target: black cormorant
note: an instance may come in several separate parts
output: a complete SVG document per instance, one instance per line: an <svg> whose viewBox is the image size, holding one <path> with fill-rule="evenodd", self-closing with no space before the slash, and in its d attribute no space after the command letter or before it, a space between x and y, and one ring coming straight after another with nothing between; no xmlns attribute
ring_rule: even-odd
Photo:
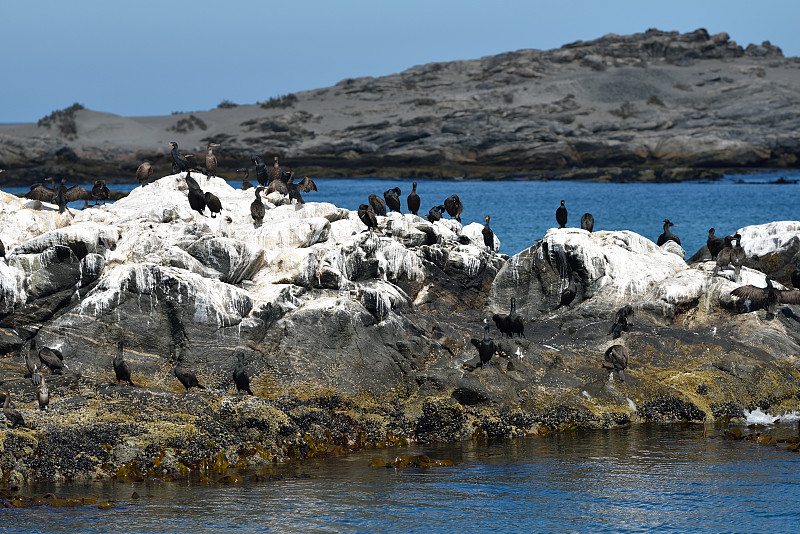
<svg viewBox="0 0 800 534"><path fill-rule="evenodd" d="M304 193L308 193L312 191L318 191L317 184L307 176L305 176L297 185L300 191Z"/></svg>
<svg viewBox="0 0 800 534"><path fill-rule="evenodd" d="M490 216L486 214L485 219L485 225L482 231L483 239L485 245L493 252L494 250L494 234L489 225L490 220Z"/></svg>
<svg viewBox="0 0 800 534"><path fill-rule="evenodd" d="M565 207L565 201L561 199L561 205L557 209L556 214L556 218L558 225L559 223L559 228L563 228L566 226L568 217L567 210Z"/></svg>
<svg viewBox="0 0 800 534"><path fill-rule="evenodd" d="M438 206L435 206L430 209L427 217L428 221L433 222L441 220L443 211L445 210L445 207L442 205Z"/></svg>
<svg viewBox="0 0 800 534"><path fill-rule="evenodd" d="M664 220L663 233L658 237L657 244L659 246L661 246L668 241L671 240L678 244L680 246L681 244L680 239L674 234L670 231L670 227L676 226L667 219Z"/></svg>
<svg viewBox="0 0 800 534"><path fill-rule="evenodd" d="M27 199L43 202L47 202L51 203L55 200L56 193L55 180L51 177L46 179L51 182L51 187L48 187L40 183L30 186L30 191L23 196Z"/></svg>
<svg viewBox="0 0 800 534"><path fill-rule="evenodd" d="M206 389L203 385L199 384L198 380L195 374L183 367L183 355L180 351L175 361L174 374L176 377L186 389L186 393L193 387L197 387L202 389Z"/></svg>
<svg viewBox="0 0 800 534"><path fill-rule="evenodd" d="M198 183L192 178L189 170L186 175L185 179L188 189L187 197L190 205L193 210L197 211L202 215L206 206L206 198Z"/></svg>
<svg viewBox="0 0 800 534"><path fill-rule="evenodd" d="M581 228L591 233L593 230L594 220L593 216L589 213L585 213L581 218Z"/></svg>
<svg viewBox="0 0 800 534"><path fill-rule="evenodd" d="M358 211L358 215L360 219L367 227L371 231L377 229L378 225L376 215L372 206L367 204L360 204Z"/></svg>
<svg viewBox="0 0 800 534"><path fill-rule="evenodd" d="M412 186L412 192L408 195L407 200L407 205L409 210L413 215L417 215L420 207L420 198L416 192L417 183L413 181Z"/></svg>
<svg viewBox="0 0 800 534"><path fill-rule="evenodd" d="M779 290L773 286L771 276L766 276L766 288L761 288L751 285L746 285L733 289L730 294L739 298L748 300L752 303L754 308L759 308L763 307L767 309L767 319L772 319L775 314L777 304L800 304L800 290Z"/></svg>
<svg viewBox="0 0 800 534"><path fill-rule="evenodd" d="M289 189L287 183L280 179L276 180L270 180L269 184L266 190L267 194L270 194L276 191L283 195L289 195Z"/></svg>
<svg viewBox="0 0 800 534"><path fill-rule="evenodd" d="M389 211L396 211L401 214L401 203L399 198L401 191L399 187L394 187L384 192L384 197L386 205Z"/></svg>
<svg viewBox="0 0 800 534"><path fill-rule="evenodd" d="M124 381L129 383L131 386L135 386L131 379L131 373L129 365L124 359L124 352L123 341L118 341L117 346L117 353L112 363L115 374L118 384Z"/></svg>
<svg viewBox="0 0 800 534"><path fill-rule="evenodd" d="M387 212L386 206L383 200L379 196L375 194L371 194L368 198L369 203L373 210L375 215L385 216Z"/></svg>
<svg viewBox="0 0 800 534"><path fill-rule="evenodd" d="M560 297L560 306L569 306L575 298L577 293L577 285L575 279L577 277L574 272L570 271L567 281L567 284L562 291Z"/></svg>
<svg viewBox="0 0 800 534"><path fill-rule="evenodd" d="M146 186L149 180L153 173L153 169L152 164L148 161L144 161L137 169L136 174L136 178L138 182L142 187Z"/></svg>
<svg viewBox="0 0 800 534"><path fill-rule="evenodd" d="M92 189L91 193L92 197L95 201L95 205L97 205L98 201L102 200L104 204L110 197L110 190L106 185L105 181L101 180L96 180Z"/></svg>
<svg viewBox="0 0 800 534"><path fill-rule="evenodd" d="M634 310L631 305L625 305L616 312L614 322L608 334L613 334L613 339L618 339L623 331L630 331L630 329L633 325Z"/></svg>
<svg viewBox="0 0 800 534"><path fill-rule="evenodd" d="M252 159L255 165L256 175L257 180L259 184L266 187L269 183L269 173L267 169L265 164L260 156L257 156Z"/></svg>
<svg viewBox="0 0 800 534"><path fill-rule="evenodd" d="M51 374L62 374L63 370L63 356L60 351L52 349L48 347L42 347L38 352L39 358L43 365L47 366L51 370ZM34 343L31 347L35 347Z"/></svg>
<svg viewBox="0 0 800 534"><path fill-rule="evenodd" d="M484 323L484 335L482 341L473 337L470 341L478 350L482 369L484 368L485 364L489 362L495 353L495 341L489 338L489 325Z"/></svg>
<svg viewBox="0 0 800 534"><path fill-rule="evenodd" d="M213 143L209 143L207 149L206 160L206 173L208 177L216 177L217 165L217 159L213 153L213 148L220 145Z"/></svg>
<svg viewBox="0 0 800 534"><path fill-rule="evenodd" d="M50 398L49 390L47 386L46 381L44 376L40 374L40 381L38 393L37 398L40 410L45 410L49 404Z"/></svg>
<svg viewBox="0 0 800 534"><path fill-rule="evenodd" d="M627 349L622 345L617 344L610 347L605 351L604 358L605 361L610 363L611 367L603 364L603 368L613 371L617 371L620 381L625 382L624 371L627 367L629 358Z"/></svg>
<svg viewBox="0 0 800 534"><path fill-rule="evenodd" d="M16 428L25 424L23 416L16 410L10 407L11 392L5 392L5 400L3 406L3 413L7 421L11 423L12 428Z"/></svg>
<svg viewBox="0 0 800 534"><path fill-rule="evenodd" d="M245 391L251 395L254 395L250 388L250 379L244 366L245 353L239 350L236 355L237 359L237 364L233 373L233 380L237 388L237 393L241 391Z"/></svg>
<svg viewBox="0 0 800 534"><path fill-rule="evenodd" d="M274 156L274 160L273 167L269 171L269 180L271 184L274 181L278 181L282 179L282 170L279 164L278 160L278 156Z"/></svg>
<svg viewBox="0 0 800 534"><path fill-rule="evenodd" d="M299 185L294 183L294 172L293 170L289 172L288 179L286 185L288 192L289 199L298 202L296 203L304 204L305 202L301 194Z"/></svg>
<svg viewBox="0 0 800 534"><path fill-rule="evenodd" d="M726 240L715 236L715 230L716 229L712 228L708 230L707 247L712 259L716 259L720 251L722 251L726 246Z"/></svg>
<svg viewBox="0 0 800 534"><path fill-rule="evenodd" d="M447 198L444 202L444 206L448 214L459 222L461 222L460 215L463 210L463 206L459 196L454 194Z"/></svg>
<svg viewBox="0 0 800 534"><path fill-rule="evenodd" d="M205 192L204 197L205 203L211 213L211 217L215 219L216 214L221 212L222 207L220 199L215 195L209 192Z"/></svg>
<svg viewBox="0 0 800 534"><path fill-rule="evenodd" d="M93 199L92 193L91 193L81 186L77 185L67 188L65 184L66 179L62 178L60 185L56 191L54 201L59 207L59 213L63 213L65 211L67 203L84 199L84 208L88 207L88 201Z"/></svg>
<svg viewBox="0 0 800 534"><path fill-rule="evenodd" d="M511 296L510 303L510 311L506 319L509 331L510 331L510 337L513 337L513 334L517 334L521 337L525 338L524 329L524 322L521 315L516 312L516 299Z"/></svg>
<svg viewBox="0 0 800 534"><path fill-rule="evenodd" d="M248 190L254 186L249 182L249 168L241 168L236 170L237 173L244 173L244 175L241 186L241 190Z"/></svg>
<svg viewBox="0 0 800 534"><path fill-rule="evenodd" d="M261 199L260 194L264 187L260 186L255 189L255 198L250 207L251 215L256 225L260 225L263 221L266 211L265 207Z"/></svg>
<svg viewBox="0 0 800 534"><path fill-rule="evenodd" d="M189 170L189 165L187 162L187 158L183 156L178 153L178 144L175 142L170 142L169 145L172 146L171 154L172 160L172 170L173 174L177 174L180 172L184 172Z"/></svg>
<svg viewBox="0 0 800 534"><path fill-rule="evenodd" d="M32 377L35 373L37 368L40 369L42 368L42 363L40 359L36 350L36 345L35 340L31 339L28 349L25 355L25 359L26 367L28 372Z"/></svg>

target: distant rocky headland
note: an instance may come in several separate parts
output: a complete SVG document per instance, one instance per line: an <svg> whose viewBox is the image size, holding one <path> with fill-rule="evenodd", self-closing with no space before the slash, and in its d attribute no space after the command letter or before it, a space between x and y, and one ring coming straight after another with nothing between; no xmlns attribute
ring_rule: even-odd
<svg viewBox="0 0 800 534"><path fill-rule="evenodd" d="M421 65L391 76L346 79L331 87L299 92L248 106L223 102L217 109L151 117L122 117L74 106L45 117L37 124L0 126L0 168L6 169L2 183L24 185L52 176L64 176L70 181L132 181L138 164L146 158L154 162L157 175L169 174L169 141L201 157L208 142L217 142L221 172L234 178L233 169L249 164L253 155L279 155L284 163L313 176L457 177L496 179L513 177L667 181L719 176L723 170L764 167L795 168L800 146L800 59L783 57L781 49L767 42L742 48L725 33L710 35L703 29L684 34L654 30L627 36L609 34L596 40L571 43L553 51L523 50L478 59Z"/></svg>

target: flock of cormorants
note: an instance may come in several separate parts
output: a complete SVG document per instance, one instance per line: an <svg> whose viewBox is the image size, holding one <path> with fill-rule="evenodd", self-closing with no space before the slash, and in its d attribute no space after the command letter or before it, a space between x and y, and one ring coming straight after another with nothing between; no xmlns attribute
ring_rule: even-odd
<svg viewBox="0 0 800 534"><path fill-rule="evenodd" d="M277 192L300 204L305 202L300 194L318 190L316 184L306 176L295 185L293 170L283 171L276 155L269 169L259 155L252 159L258 184L250 210L254 224L261 225L266 212L260 194ZM58 204L60 214L65 211L67 203L78 200L98 202L108 200L111 193L103 180L97 180L91 192L78 185L67 188L63 179L57 188L54 179L50 178L51 188L41 184L32 185L25 198ZM52 375L64 373L63 356L60 351L44 346L37 351L35 340L31 340L25 358L26 367L33 384L39 387L38 398L40 409L45 410L51 397L42 370L46 366ZM208 207L212 218L222 211L221 199L209 192L204 192L190 173L196 169L189 162L192 156L179 153L177 142L170 142L173 174L185 173L184 179L187 186L187 198L192 209L202 214ZM800 304L800 290L779 290L772 285L772 278L767 276L765 289L748 284L734 289L732 295L767 309L767 318L773 318L778 303ZM719 239L712 227L708 233L707 248L716 264L712 276L731 266L738 280L745 257L739 233ZM378 228L377 216L385 216L393 210L402 213L399 186L384 191L383 198L370 193L368 203L359 205L358 216L370 232ZM493 314L492 319L501 335L525 337L525 325L521 315L516 312L516 300L511 297L509 314ZM605 350L603 367L617 373L622 382L629 358L625 345L615 344ZM460 197L454 194L430 209L426 218L432 222L441 220L444 212L459 222L463 207ZM633 327L634 308L626 305L617 311L608 334L616 339ZM484 339L470 339L478 350L482 369L499 349L490 334L488 322L484 320ZM204 388L194 373L183 366L183 353L179 351L175 360L173 373L188 392L192 387ZM124 345L120 340L112 364L118 384L125 382L133 386L130 367L124 358ZM244 366L245 353L239 349L235 353L237 362L232 376L238 391L251 394L250 381ZM14 426L24 425L24 418L11 405L11 393L0 393L4 416ZM657 240L658 247L672 240L680 246L680 238L669 229L677 225L665 218L662 233ZM570 272L568 283L562 292L560 305L568 306L576 296L575 274ZM153 165L146 160L136 170L136 180L144 188L153 176ZM216 176L217 160L212 150L219 144L208 143L205 161L206 176ZM416 181L406 199L408 210L416 216L420 208L420 199ZM486 215L482 233L485 246L494 252L494 234L489 225L490 216ZM562 199L556 211L556 221L561 229L566 227L569 215ZM581 229L593 232L594 218L589 212L581 216ZM236 170L243 175L242 190L254 187L249 181L249 167ZM792 285L800 288L800 268L792 274ZM0 258L5 256L4 246L0 241Z"/></svg>

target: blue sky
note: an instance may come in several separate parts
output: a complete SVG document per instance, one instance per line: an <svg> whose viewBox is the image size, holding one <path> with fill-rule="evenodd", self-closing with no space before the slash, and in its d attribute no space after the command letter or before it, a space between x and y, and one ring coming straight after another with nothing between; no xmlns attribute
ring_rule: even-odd
<svg viewBox="0 0 800 534"><path fill-rule="evenodd" d="M785 56L800 56L800 2L793 0L754 2L750 0L673 0L669 2L597 0L522 0L331 1L305 0L212 2L173 0L116 2L105 0L30 0L13 2L5 0L0 7L0 45L3 51L0 63L0 122L34 122L52 111L79 102L89 108L127 116L168 114L172 112L210 109L226 99L243 105L296 91L329 86L347 77L387 75L427 62L471 59L525 48L550 49L578 40L590 40L609 33L626 34L642 32L650 28L688 32L704 26L710 33L726 32L742 46L767 40L782 48Z"/></svg>

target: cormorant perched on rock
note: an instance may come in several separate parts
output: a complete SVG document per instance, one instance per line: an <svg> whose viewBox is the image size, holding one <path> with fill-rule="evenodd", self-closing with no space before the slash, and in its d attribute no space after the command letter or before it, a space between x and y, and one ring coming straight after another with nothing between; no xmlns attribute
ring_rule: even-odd
<svg viewBox="0 0 800 534"><path fill-rule="evenodd" d="M589 213L585 213L581 218L581 228L591 233L593 230L594 220L593 216Z"/></svg>
<svg viewBox="0 0 800 534"><path fill-rule="evenodd" d="M189 165L187 162L187 158L183 156L178 153L178 144L175 142L170 142L169 145L172 146L171 154L172 160L172 171L174 175L180 172L184 172L189 170Z"/></svg>
<svg viewBox="0 0 800 534"><path fill-rule="evenodd" d="M152 164L148 161L144 161L137 169L136 174L136 178L138 182L142 187L146 186L148 182L153 173L153 169Z"/></svg>
<svg viewBox="0 0 800 534"><path fill-rule="evenodd" d="M502 337L506 335L513 337L510 327L508 323L508 315L496 313L492 315L492 319L500 332Z"/></svg>
<svg viewBox="0 0 800 534"><path fill-rule="evenodd" d="M560 306L569 306L576 296L577 292L577 285L575 281L576 276L574 272L570 271L567 285L562 291L560 297Z"/></svg>
<svg viewBox="0 0 800 534"><path fill-rule="evenodd" d="M277 179L273 180L271 178L267 187L267 195L277 191L283 195L289 195L289 190L287 182L282 179Z"/></svg>
<svg viewBox="0 0 800 534"><path fill-rule="evenodd" d="M775 314L777 304L800 304L800 290L780 290L774 287L770 276L766 276L766 288L761 288L751 285L747 285L736 288L731 291L731 295L750 301L756 309L763 307L767 309L767 319L772 319Z"/></svg>
<svg viewBox="0 0 800 534"><path fill-rule="evenodd" d="M454 194L447 198L444 202L444 206L448 214L459 222L461 222L460 215L463 210L463 206L461 201L458 196Z"/></svg>
<svg viewBox="0 0 800 534"><path fill-rule="evenodd" d="M45 410L49 404L50 398L49 390L47 386L46 381L44 376L40 374L40 381L38 393L37 398L40 410Z"/></svg>
<svg viewBox="0 0 800 534"><path fill-rule="evenodd" d="M308 193L312 191L319 191L314 181L307 176L305 176L297 185L299 190L304 193Z"/></svg>
<svg viewBox="0 0 800 534"><path fill-rule="evenodd" d="M174 373L176 377L186 389L187 393L191 387L197 387L202 389L206 389L203 385L199 384L198 380L195 374L183 367L183 355L181 351L177 357L174 369Z"/></svg>
<svg viewBox="0 0 800 534"><path fill-rule="evenodd" d="M247 190L254 186L249 182L249 168L241 168L236 170L237 173L245 173L242 181L241 190Z"/></svg>
<svg viewBox="0 0 800 534"><path fill-rule="evenodd" d="M124 359L124 352L123 341L118 341L117 346L117 353L112 363L115 374L118 384L124 381L129 383L131 386L135 386L131 379L131 373L129 365Z"/></svg>
<svg viewBox="0 0 800 534"><path fill-rule="evenodd" d="M233 373L233 380L237 388L237 392L245 391L251 395L254 395L250 388L250 379L244 366L245 353L241 351L236 352L237 364Z"/></svg>
<svg viewBox="0 0 800 534"><path fill-rule="evenodd" d="M208 177L216 177L217 165L217 159L213 153L213 148L220 145L213 143L208 143L207 149L206 160L206 173Z"/></svg>
<svg viewBox="0 0 800 534"><path fill-rule="evenodd" d="M46 347L42 347L38 352L39 358L43 365L47 366L51 370L51 374L63 374L63 356L60 351ZM35 350L35 344L32 339L31 347Z"/></svg>
<svg viewBox="0 0 800 534"><path fill-rule="evenodd" d="M400 199L401 189L398 187L394 187L384 192L384 197L386 204L387 208L391 211L396 211L401 214L401 204Z"/></svg>
<svg viewBox="0 0 800 534"><path fill-rule="evenodd" d="M559 208L557 208L556 214L556 218L558 225L559 223L559 228L563 228L566 226L568 217L567 209L565 207L565 201L561 199L561 204Z"/></svg>
<svg viewBox="0 0 800 534"><path fill-rule="evenodd" d="M270 183L274 181L279 181L282 177L282 170L279 164L278 160L278 156L274 156L274 160L273 167L269 171L269 179Z"/></svg>
<svg viewBox="0 0 800 534"><path fill-rule="evenodd" d="M269 173L267 169L265 164L260 156L257 156L252 159L255 165L256 175L257 180L259 184L266 187L269 183Z"/></svg>
<svg viewBox="0 0 800 534"><path fill-rule="evenodd" d="M215 195L209 192L205 192L204 197L205 203L211 213L211 217L215 219L215 214L220 213L222 208L221 202L219 198Z"/></svg>
<svg viewBox="0 0 800 534"><path fill-rule="evenodd" d="M721 238L715 236L715 228L710 228L708 232L707 247L712 259L716 259L720 251L724 249L726 245L725 239Z"/></svg>
<svg viewBox="0 0 800 534"><path fill-rule="evenodd" d="M206 205L206 198L198 183L191 177L190 172L192 171L187 171L185 179L188 189L187 197L191 208L202 215L204 212Z"/></svg>
<svg viewBox="0 0 800 534"><path fill-rule="evenodd" d="M513 334L517 334L521 337L525 338L524 329L524 322L521 316L516 311L516 299L511 296L510 303L510 311L506 319L509 331L510 331L510 337L513 337Z"/></svg>
<svg viewBox="0 0 800 534"><path fill-rule="evenodd" d="M255 199L251 204L250 209L251 215L256 225L262 224L266 211L265 207L261 199L260 194L264 187L260 186L255 189Z"/></svg>
<svg viewBox="0 0 800 534"><path fill-rule="evenodd" d="M669 228L673 226L676 226L667 219L664 220L663 233L658 237L657 244L659 246L661 246L668 241L671 240L681 246L680 238L671 232Z"/></svg>
<svg viewBox="0 0 800 534"><path fill-rule="evenodd" d="M104 202L110 198L110 189L106 186L106 182L102 180L96 180L92 189L91 193L92 197L95 201L95 206L101 200Z"/></svg>
<svg viewBox="0 0 800 534"><path fill-rule="evenodd" d="M412 186L412 192L408 195L407 200L407 205L409 210L413 215L417 215L421 203L420 198L416 192L417 183L413 181Z"/></svg>
<svg viewBox="0 0 800 534"><path fill-rule="evenodd" d="M35 340L31 339L28 349L25 355L25 361L27 370L30 376L33 376L35 373L37 368L40 369L42 368L42 363L36 350Z"/></svg>
<svg viewBox="0 0 800 534"><path fill-rule="evenodd" d="M800 267L798 267L792 272L791 276L791 280L792 284L796 289L800 289Z"/></svg>
<svg viewBox="0 0 800 534"><path fill-rule="evenodd" d="M387 212L386 206L383 200L379 196L375 194L371 194L368 198L369 204L372 208L375 215L385 216Z"/></svg>
<svg viewBox="0 0 800 534"><path fill-rule="evenodd" d="M54 178L50 177L46 179L51 182L51 187L48 187L40 183L30 186L29 192L24 195L24 198L32 200L36 200L42 202L47 202L51 203L55 200L56 190Z"/></svg>
<svg viewBox="0 0 800 534"><path fill-rule="evenodd" d="M80 200L85 200L84 208L88 207L88 201L93 199L92 194L80 185L76 185L69 188L66 187L64 178L62 178L60 185L56 191L54 201L59 207L59 213L63 213L65 211L67 203Z"/></svg>
<svg viewBox="0 0 800 534"><path fill-rule="evenodd" d="M495 341L489 338L489 325L484 323L484 335L482 340L471 338L471 342L478 350L482 369L484 368L485 364L489 362L495 353Z"/></svg>
<svg viewBox="0 0 800 534"><path fill-rule="evenodd" d="M3 406L3 413L7 421L11 423L12 428L16 428L25 424L23 416L16 410L10 407L11 392L5 392L5 400Z"/></svg>
<svg viewBox="0 0 800 534"><path fill-rule="evenodd" d="M360 219L367 227L371 231L377 229L378 225L376 215L372 206L367 204L360 204L358 211L358 215Z"/></svg>
<svg viewBox="0 0 800 534"><path fill-rule="evenodd" d="M621 335L622 331L630 331L630 329L633 325L634 310L631 305L625 305L616 312L614 322L608 334L613 334L613 339L618 339Z"/></svg>
<svg viewBox="0 0 800 534"><path fill-rule="evenodd" d="M738 233L725 238L726 247L719 252L716 259L716 263L712 275L716 275L721 268L725 268L732 264L735 272L735 276L738 280L741 267L745 259L745 253L743 248L740 243L741 237Z"/></svg>
<svg viewBox="0 0 800 534"><path fill-rule="evenodd" d="M617 344L610 347L605 351L604 358L605 361L610 363L611 367L603 364L603 368L613 371L617 371L620 381L625 382L624 371L627 367L629 358L627 349L622 345Z"/></svg>
<svg viewBox="0 0 800 534"><path fill-rule="evenodd" d="M494 253L494 234L489 225L490 220L490 216L486 214L485 219L485 225L482 231L483 239L485 245Z"/></svg>
<svg viewBox="0 0 800 534"><path fill-rule="evenodd" d="M288 180L286 184L288 192L289 199L298 202L296 203L304 204L305 202L301 194L299 185L294 183L294 171L290 170Z"/></svg>
<svg viewBox="0 0 800 534"><path fill-rule="evenodd" d="M435 206L430 209L427 217L428 221L433 222L441 220L443 211L445 210L445 207L442 205L438 206Z"/></svg>

